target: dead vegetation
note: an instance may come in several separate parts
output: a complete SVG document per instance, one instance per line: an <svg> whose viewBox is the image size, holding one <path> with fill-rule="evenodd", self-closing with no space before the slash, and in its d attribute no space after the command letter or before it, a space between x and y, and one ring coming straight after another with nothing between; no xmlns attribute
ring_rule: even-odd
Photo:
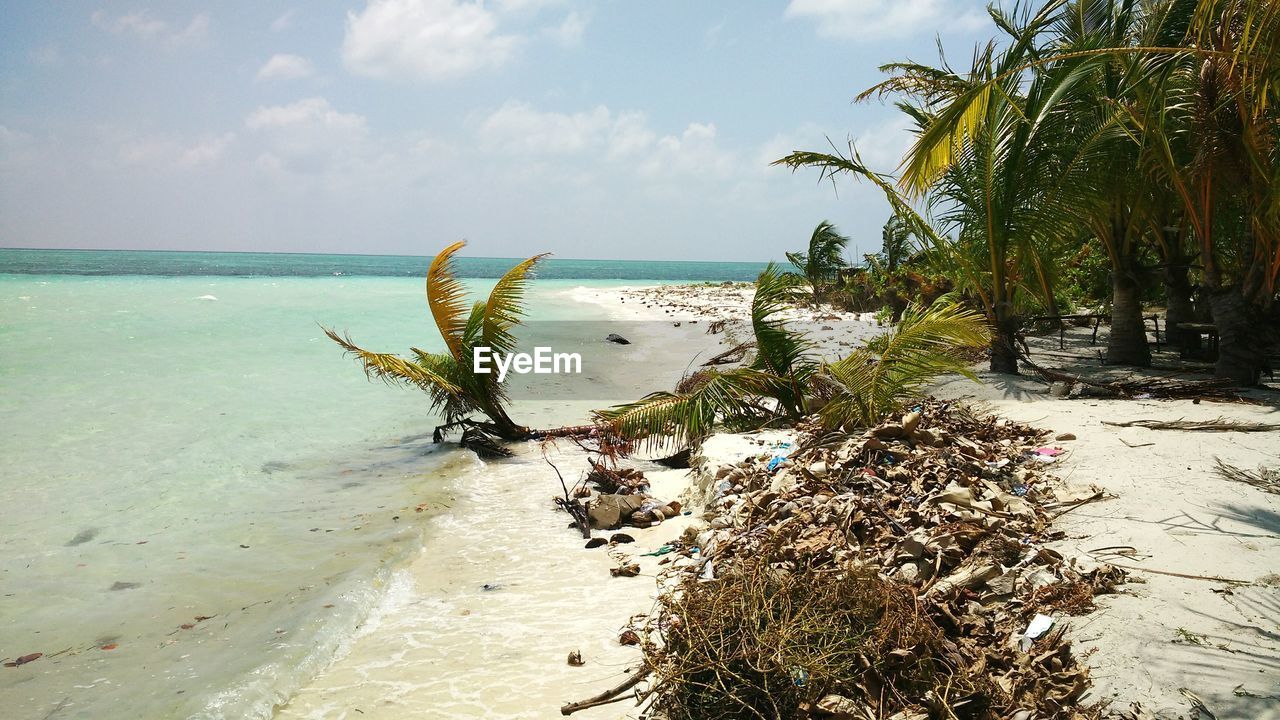
<svg viewBox="0 0 1280 720"><path fill-rule="evenodd" d="M1254 472L1224 462L1215 456L1216 471L1219 475L1228 480L1245 483L1265 492L1280 495L1280 468L1268 468L1260 465Z"/></svg>
<svg viewBox="0 0 1280 720"><path fill-rule="evenodd" d="M1066 616L1092 611L1094 595L1111 591L1125 574L1111 565L1078 566L1045 545L1061 535L1050 526L1057 513L1103 497L1096 489L1066 493L1046 470L1064 449L1045 445L1042 431L973 412L963 406L930 400L861 436L821 432L816 425L804 427L796 449L783 448L714 470L716 489L705 516L707 528L689 532L664 555L666 591L656 613L635 626L652 684L634 696L668 718L789 718L832 717L904 720L990 718L1092 718L1099 712L1078 704L1089 683L1088 671L1065 640Z"/></svg>

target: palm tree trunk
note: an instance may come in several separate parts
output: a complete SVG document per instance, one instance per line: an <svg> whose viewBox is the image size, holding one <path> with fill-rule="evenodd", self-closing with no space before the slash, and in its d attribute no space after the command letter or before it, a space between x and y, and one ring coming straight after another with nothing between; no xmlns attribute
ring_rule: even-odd
<svg viewBox="0 0 1280 720"><path fill-rule="evenodd" d="M501 403L491 403L490 407L484 408L484 413L490 420L494 433L503 440L510 441L522 441L531 438L531 432L529 428L516 424L508 415Z"/></svg>
<svg viewBox="0 0 1280 720"><path fill-rule="evenodd" d="M1193 288L1188 278L1186 266L1175 264L1172 259L1165 269L1163 281L1166 298L1166 314L1165 321L1167 338L1170 345L1185 351L1200 349L1200 334L1179 329L1179 324L1195 322L1196 318L1192 295Z"/></svg>
<svg viewBox="0 0 1280 720"><path fill-rule="evenodd" d="M1111 327L1107 348L1107 362L1113 364L1146 367L1151 366L1151 356L1146 336L1146 329L1142 314L1141 287L1134 274L1126 270L1112 270L1112 308Z"/></svg>
<svg viewBox="0 0 1280 720"><path fill-rule="evenodd" d="M1261 328L1261 319L1259 310L1247 302L1239 288L1235 286L1208 291L1209 306L1219 335L1219 353L1215 368L1215 377L1227 379L1241 386L1252 386L1258 383L1263 365L1264 356L1255 340Z"/></svg>
<svg viewBox="0 0 1280 720"><path fill-rule="evenodd" d="M1017 345L1018 319L1013 315L1012 310L1008 303L1000 303L995 306L995 316L994 329L990 349L991 356L990 363L990 370L997 373L1018 375L1018 360Z"/></svg>

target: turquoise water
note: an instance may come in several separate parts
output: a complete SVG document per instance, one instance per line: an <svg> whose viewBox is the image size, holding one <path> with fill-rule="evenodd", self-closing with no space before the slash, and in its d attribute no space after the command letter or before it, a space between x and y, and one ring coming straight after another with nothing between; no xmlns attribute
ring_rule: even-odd
<svg viewBox="0 0 1280 720"><path fill-rule="evenodd" d="M216 276L380 276L422 277L431 258L407 256L186 252L164 251L111 251L0 249L0 273L105 275ZM552 257L540 264L539 276L545 279L639 280L654 281L753 281L766 264L746 262L622 261L559 259ZM500 258L458 257L459 275L470 278L497 278L513 265L516 260Z"/></svg>
<svg viewBox="0 0 1280 720"><path fill-rule="evenodd" d="M170 258L159 258L167 276L47 274L0 274L0 454L0 659L43 653L40 660L0 671L0 714L7 718L265 717L325 664L381 595L387 574L422 544L426 518L449 499L439 494L445 481L483 468L473 455L430 442L431 417L420 393L372 384L321 334L318 324L351 329L367 347L392 350L437 346L418 277L289 277L288 266L315 260L277 255L272 277L172 276ZM611 285L601 280L538 280L529 300L535 320L581 319L599 311L567 297L570 287ZM133 254L102 253L100 267L139 269ZM15 251L0 251L0 267L13 270ZM74 265L93 264L93 255L76 253ZM468 285L483 293L492 283L474 279ZM42 251L43 263L69 256Z"/></svg>

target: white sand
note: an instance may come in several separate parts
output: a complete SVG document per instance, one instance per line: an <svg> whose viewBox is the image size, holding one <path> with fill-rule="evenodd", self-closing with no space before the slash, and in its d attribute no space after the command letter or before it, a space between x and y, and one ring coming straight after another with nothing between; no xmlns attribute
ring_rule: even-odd
<svg viewBox="0 0 1280 720"><path fill-rule="evenodd" d="M1073 484L1096 484L1116 497L1072 510L1056 523L1068 536L1056 546L1065 556L1173 573L1221 577L1253 583L1245 586L1134 570L1118 595L1099 597L1100 611L1071 621L1077 652L1087 654L1095 683L1090 698L1112 702L1121 710L1134 700L1163 717L1193 716L1183 687L1198 696L1218 719L1280 719L1280 574L1280 496L1224 479L1214 472L1214 457L1247 469L1280 465L1280 433L1212 433L1111 427L1101 422L1143 419L1237 420L1274 423L1280 420L1274 393L1263 406L1184 401L1057 399L1048 396L1043 385L1030 379L983 375L983 385L957 379L943 383L937 394L946 397L973 396L1002 416L1079 438L1056 444L1069 451L1057 472ZM1127 555L1106 554L1101 548L1125 551Z"/></svg>
<svg viewBox="0 0 1280 720"><path fill-rule="evenodd" d="M1280 719L1280 568L1280 497L1222 479L1212 471L1215 456L1245 468L1280 464L1280 433L1197 433L1111 428L1101 420L1230 418L1274 422L1280 419L1274 394L1258 406L1159 401L1052 399L1031 379L988 376L981 385L957 378L939 384L941 397L975 397L1003 416L1079 437L1059 444L1070 451L1060 462L1060 474L1071 483L1098 485L1117 497L1075 509L1058 520L1068 535L1058 546L1068 556L1183 574L1227 577L1251 584L1237 585L1134 570L1119 595L1101 598L1098 613L1071 621L1078 652L1087 653L1096 683L1091 697L1124 709L1134 700L1163 717L1193 717L1183 687L1198 696L1219 719ZM508 464L502 484L480 475L459 481L456 503L430 547L399 579L385 606L341 659L279 714L289 718L557 717L560 703L586 698L618 683L639 654L615 641L630 616L651 609L659 558L642 557L682 531L693 519L685 516L649 530L626 529L636 543L588 552L550 501L557 483L533 451ZM715 354L710 342L746 339L749 287L664 286L616 291L577 289L573 297L603 306L617 319L670 321L684 326L655 356L676 367L690 356ZM836 357L881 330L858 315L800 309L789 315L808 328L824 356ZM755 454L786 433L768 435L716 435L702 451L711 467ZM684 471L647 472L657 496L687 500L696 495L694 478ZM630 703L619 703L575 714L584 718L637 717ZM627 558L638 558L643 573L637 578L611 578L607 570ZM710 337L689 331L717 317L730 317L730 333ZM563 450L556 461L572 480L584 466L580 452ZM564 657L579 648L588 665L569 668ZM1102 555L1099 548L1121 549L1126 555ZM495 512L506 512L502 523L486 521Z"/></svg>

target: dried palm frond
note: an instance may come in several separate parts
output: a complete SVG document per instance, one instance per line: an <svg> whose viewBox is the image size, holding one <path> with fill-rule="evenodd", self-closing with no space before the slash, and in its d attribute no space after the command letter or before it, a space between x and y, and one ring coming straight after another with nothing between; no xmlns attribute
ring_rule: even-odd
<svg viewBox="0 0 1280 720"><path fill-rule="evenodd" d="M1225 463L1219 458L1215 457L1216 467L1216 472L1226 479L1251 485L1265 492L1280 495L1280 468L1268 468L1264 466L1259 466L1256 471L1248 471L1236 466Z"/></svg>

